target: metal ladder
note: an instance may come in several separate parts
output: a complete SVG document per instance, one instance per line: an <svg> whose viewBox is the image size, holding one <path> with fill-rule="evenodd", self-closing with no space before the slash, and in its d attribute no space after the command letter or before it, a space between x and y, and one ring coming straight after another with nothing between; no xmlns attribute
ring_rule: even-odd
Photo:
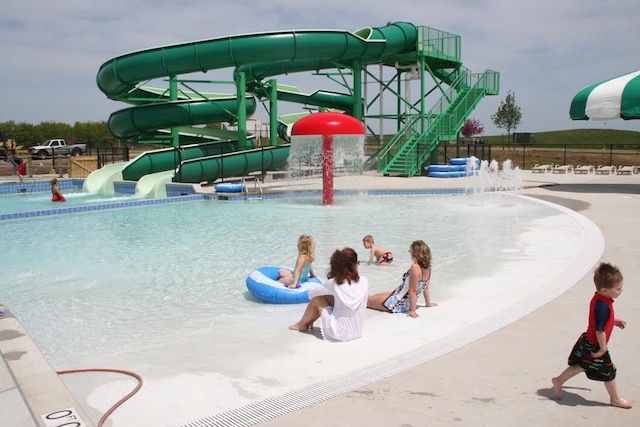
<svg viewBox="0 0 640 427"><path fill-rule="evenodd" d="M262 200L263 196L263 191L259 177L259 176L255 175L244 177L241 178L242 189L243 187L243 192L245 196L245 201L254 200ZM253 192L250 194L249 187L246 182L248 180L253 180L254 184L253 185Z"/></svg>

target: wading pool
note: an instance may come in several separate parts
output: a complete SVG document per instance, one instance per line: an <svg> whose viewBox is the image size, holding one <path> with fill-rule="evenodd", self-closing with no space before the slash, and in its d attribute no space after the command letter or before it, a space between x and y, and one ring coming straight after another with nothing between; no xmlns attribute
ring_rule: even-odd
<svg viewBox="0 0 640 427"><path fill-rule="evenodd" d="M601 252L601 234L585 217L552 205L513 195L493 195L485 198L450 194L428 195L390 195L336 197L334 207L319 206L319 197L278 198L246 203L205 200L136 208L0 222L0 230L5 241L0 301L18 318L55 369L116 368L137 372L146 380L140 392L109 417L114 426L180 425L289 393L323 381L336 381L334 389L340 390L340 379L353 374L351 387L358 386L358 370L373 368L384 376L451 350L509 323L559 295L592 267ZM432 299L441 305L432 309L419 308L419 319L368 311L364 337L349 343L328 343L308 334L289 331L286 327L300 318L305 305L269 305L255 300L246 290L245 279L250 272L263 265L292 265L296 256L296 244L299 234L312 234L317 248L316 272L326 276L329 255L336 249L351 245L365 261L369 255L360 242L367 233L395 254L394 267L360 266L360 273L369 279L371 293L392 290L411 263L407 249L412 240L424 239L433 252ZM126 377L63 376L75 396L96 419L133 387ZM407 361L401 356L420 347L420 360Z"/></svg>

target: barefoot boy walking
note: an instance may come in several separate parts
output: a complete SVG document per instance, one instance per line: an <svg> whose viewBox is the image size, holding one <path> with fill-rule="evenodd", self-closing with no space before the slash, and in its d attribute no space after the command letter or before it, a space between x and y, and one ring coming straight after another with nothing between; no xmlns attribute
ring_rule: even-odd
<svg viewBox="0 0 640 427"><path fill-rule="evenodd" d="M594 280L596 291L590 303L588 330L581 335L575 344L568 359L569 366L557 377L552 378L554 393L556 398L560 400L562 387L565 381L584 371L589 379L603 382L610 397L611 405L627 409L632 407L635 402L625 400L618 395L617 386L615 381L616 373L616 367L612 362L607 347L614 325L624 330L626 324L625 320L615 318L613 306L614 300L622 294L623 276L618 268L608 263L601 263L594 272Z"/></svg>

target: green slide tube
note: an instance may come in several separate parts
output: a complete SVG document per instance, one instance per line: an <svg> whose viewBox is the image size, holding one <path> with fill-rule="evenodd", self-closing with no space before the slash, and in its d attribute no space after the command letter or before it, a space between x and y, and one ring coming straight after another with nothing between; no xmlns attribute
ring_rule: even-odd
<svg viewBox="0 0 640 427"><path fill-rule="evenodd" d="M212 142L186 145L179 148L168 148L145 152L139 156L122 170L122 179L127 180L136 181L146 174L160 172L173 169L182 161L185 161L219 155L226 153L237 151L237 141L231 140L226 140L219 142Z"/></svg>
<svg viewBox="0 0 640 427"><path fill-rule="evenodd" d="M325 61L376 60L388 56L415 49L417 41L417 28L411 23L392 23L385 27L359 30L355 33L339 30L313 30L283 31L240 35L160 47L126 54L108 61L101 66L97 76L97 87L111 99L124 100L129 92L140 82L157 78L252 64L281 64L280 74L290 72L299 64L305 64L308 70L318 69L316 64L312 66L313 60ZM259 75L253 74L257 80Z"/></svg>
<svg viewBox="0 0 640 427"><path fill-rule="evenodd" d="M234 118L238 100L232 99L209 101L204 100L178 101L144 105L123 109L112 113L109 120L109 130L117 137L123 139L129 138L139 134L163 128L195 125L215 122L228 121ZM256 99L252 96L246 98L247 114L252 116L256 109Z"/></svg>
<svg viewBox="0 0 640 427"><path fill-rule="evenodd" d="M201 159L195 159L182 162L173 181L192 183L200 183L204 181L214 181L220 178L244 176L251 172L260 171L278 170L285 166L289 153L290 145L286 145L263 147Z"/></svg>

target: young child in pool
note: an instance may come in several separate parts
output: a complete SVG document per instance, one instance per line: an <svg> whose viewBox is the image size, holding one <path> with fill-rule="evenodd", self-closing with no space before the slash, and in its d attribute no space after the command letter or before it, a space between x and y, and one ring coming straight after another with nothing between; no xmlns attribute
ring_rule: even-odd
<svg viewBox="0 0 640 427"><path fill-rule="evenodd" d="M52 198L51 201L54 202L65 202L66 200L59 189L58 185L58 181L57 178L54 178L50 181L51 185Z"/></svg>
<svg viewBox="0 0 640 427"><path fill-rule="evenodd" d="M363 247L370 250L370 255L367 264L370 265L373 263L377 265L390 265L393 261L393 254L384 247L379 245L375 244L374 239L372 235L366 235L363 239Z"/></svg>
<svg viewBox="0 0 640 427"><path fill-rule="evenodd" d="M603 382L610 398L610 405L627 409L632 407L635 402L625 400L619 396L616 383L616 368L611 360L607 345L615 325L623 330L627 326L624 320L616 318L614 314L613 301L621 295L623 286L623 276L617 267L607 263L601 263L594 272L594 282L596 291L590 302L589 317L587 332L582 333L575 344L568 358L568 366L559 376L552 378L553 390L555 396L559 401L563 385L567 380L584 371L589 379Z"/></svg>
<svg viewBox="0 0 640 427"><path fill-rule="evenodd" d="M315 243L313 238L309 235L301 235L298 240L297 246L298 250L298 256L293 271L288 269L279 269L278 274L278 280L290 288L294 289L300 287L300 284L315 276L312 266L312 263L315 259Z"/></svg>

